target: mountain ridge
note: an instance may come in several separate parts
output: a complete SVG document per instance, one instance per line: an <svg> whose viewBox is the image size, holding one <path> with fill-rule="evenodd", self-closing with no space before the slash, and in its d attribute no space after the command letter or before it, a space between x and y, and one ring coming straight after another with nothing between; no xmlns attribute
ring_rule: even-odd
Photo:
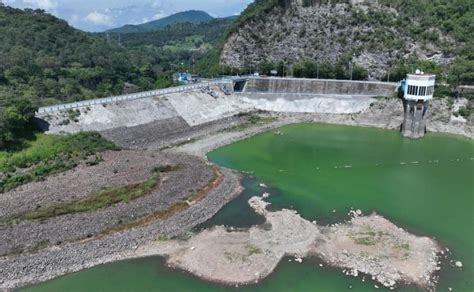
<svg viewBox="0 0 474 292"><path fill-rule="evenodd" d="M441 66L444 70L458 66L463 71L473 71L473 36L474 2L467 0L437 0L433 1L421 0L408 1L402 0L332 0L257 0L245 9L231 29L220 55L221 65L242 69L253 67L268 63L274 64L282 62L292 68L307 62L333 67L333 74L329 74L328 78L349 78L350 67L356 66L367 70L367 78L387 80L387 75L394 74L397 70L397 79L422 61L434 67ZM454 81L468 84L474 82L472 76L463 73ZM338 70L344 70L346 74L338 74Z"/></svg>
<svg viewBox="0 0 474 292"><path fill-rule="evenodd" d="M216 19L207 13L207 12L199 10L189 10L176 13L159 19L144 23L136 25L127 24L121 27L117 28L110 29L104 32L115 33L128 33L145 32L149 32L159 30L164 28L169 25L172 25L178 23L183 23L187 22L195 24L211 21L211 20Z"/></svg>

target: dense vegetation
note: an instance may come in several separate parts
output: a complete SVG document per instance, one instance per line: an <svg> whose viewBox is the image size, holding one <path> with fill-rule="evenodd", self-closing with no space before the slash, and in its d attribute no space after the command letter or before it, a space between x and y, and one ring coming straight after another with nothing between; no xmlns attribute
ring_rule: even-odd
<svg viewBox="0 0 474 292"><path fill-rule="evenodd" d="M83 132L71 135L54 135L36 134L34 138L25 143L23 149L15 152L9 151L0 151L0 193L31 181L43 180L45 176L70 169L85 161L89 165L97 164L101 160L100 153L106 150L113 150L117 149L115 145L101 137L98 133Z"/></svg>
<svg viewBox="0 0 474 292"><path fill-rule="evenodd" d="M23 98L19 98L21 99L4 101L0 100L0 150L6 148L21 148L21 147L25 140L31 138L32 133L36 130L36 126L33 121L37 108L33 106L30 100Z"/></svg>
<svg viewBox="0 0 474 292"><path fill-rule="evenodd" d="M160 19L145 23L137 25L126 25L122 27L109 30L106 32L123 33L134 33L156 31L160 30L168 26L173 25L179 23L188 23L195 24L208 22L214 19L207 13L203 11L189 10L191 11L186 11L177 13Z"/></svg>
<svg viewBox="0 0 474 292"><path fill-rule="evenodd" d="M133 50L140 50L156 56L156 62L152 67L155 71L168 76L176 72L183 71L194 71L204 76L209 77L215 76L222 73L218 63L220 51L227 30L233 22L235 18L227 18L223 19L216 19L206 22L197 24L189 23L178 23L153 32L133 33L109 33L108 37L111 42ZM108 34L99 34L99 36L106 38Z"/></svg>
<svg viewBox="0 0 474 292"><path fill-rule="evenodd" d="M214 45L218 43L222 38L225 32L233 22L233 19L216 19L202 23L195 23L185 22L173 24L156 31L151 32L131 33L109 33L109 37L114 41L121 44L127 47L153 46L158 47L175 44L180 44L188 38L193 37L196 42L192 49L200 48L204 44L208 43ZM100 36L104 37L104 33L101 33Z"/></svg>
<svg viewBox="0 0 474 292"><path fill-rule="evenodd" d="M0 102L4 103L9 100L24 97L30 99L35 106L65 102L105 96L122 93L125 81L135 84L141 89L156 88L165 77L159 72L154 71L150 64L156 64L160 62L158 54L138 49L127 49L108 42L104 39L82 32L71 27L64 21L58 19L40 10L19 10L0 5L0 34L2 38L0 45Z"/></svg>

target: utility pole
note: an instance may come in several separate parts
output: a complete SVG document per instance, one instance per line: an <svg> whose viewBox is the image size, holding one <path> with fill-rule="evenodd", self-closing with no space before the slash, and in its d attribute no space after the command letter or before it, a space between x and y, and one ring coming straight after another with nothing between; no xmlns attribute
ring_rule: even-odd
<svg viewBox="0 0 474 292"><path fill-rule="evenodd" d="M351 62L350 67L351 68L350 75L350 79L352 82L353 76L353 65Z"/></svg>
<svg viewBox="0 0 474 292"><path fill-rule="evenodd" d="M317 62L317 79L319 79L319 62Z"/></svg>

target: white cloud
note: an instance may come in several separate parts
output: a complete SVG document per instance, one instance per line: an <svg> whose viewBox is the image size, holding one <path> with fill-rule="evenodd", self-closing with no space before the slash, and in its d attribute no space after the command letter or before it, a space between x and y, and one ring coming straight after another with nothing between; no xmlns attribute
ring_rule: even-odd
<svg viewBox="0 0 474 292"><path fill-rule="evenodd" d="M30 5L34 5L36 7L43 9L47 11L51 11L55 10L58 6L58 4L56 0L24 0L25 3Z"/></svg>
<svg viewBox="0 0 474 292"><path fill-rule="evenodd" d="M161 1L153 1L151 5L152 8L160 8L160 10L163 6L163 2Z"/></svg>
<svg viewBox="0 0 474 292"><path fill-rule="evenodd" d="M110 26L113 25L113 21L112 17L106 14L95 11L90 13L83 19L86 20L86 21L96 25Z"/></svg>
<svg viewBox="0 0 474 292"><path fill-rule="evenodd" d="M154 15L153 14L152 19L155 20L160 19L165 17L169 15L168 14L162 13L158 13Z"/></svg>
<svg viewBox="0 0 474 292"><path fill-rule="evenodd" d="M198 1L194 0L0 0L7 5L22 9L26 8L39 9L43 9L63 19L66 19L72 25L83 30L90 31L102 31L110 28L114 26L118 27L127 24L145 22L159 19L178 12L188 10L203 10L214 16L228 16L245 8L246 5L255 0L202 0Z"/></svg>
<svg viewBox="0 0 474 292"><path fill-rule="evenodd" d="M75 22L73 23L80 21L80 16L76 14L72 14L74 15L71 15L69 20L72 22Z"/></svg>

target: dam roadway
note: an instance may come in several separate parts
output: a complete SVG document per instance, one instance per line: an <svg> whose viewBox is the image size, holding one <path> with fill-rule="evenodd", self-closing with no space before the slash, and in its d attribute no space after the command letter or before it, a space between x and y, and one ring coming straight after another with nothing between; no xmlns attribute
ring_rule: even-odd
<svg viewBox="0 0 474 292"><path fill-rule="evenodd" d="M398 83L394 83L375 81L326 80L322 79L259 77L251 76L232 76L223 78L208 80L199 83L135 93L81 101L42 107L38 108L38 114L44 114L99 105L105 105L120 102L140 99L205 89L213 86L224 87L232 92L239 93L250 93L261 96L266 95L266 98L273 96L274 98L285 97L293 99L297 96L301 98L320 97L348 98L359 97L364 97L387 96L395 92L398 87Z"/></svg>

